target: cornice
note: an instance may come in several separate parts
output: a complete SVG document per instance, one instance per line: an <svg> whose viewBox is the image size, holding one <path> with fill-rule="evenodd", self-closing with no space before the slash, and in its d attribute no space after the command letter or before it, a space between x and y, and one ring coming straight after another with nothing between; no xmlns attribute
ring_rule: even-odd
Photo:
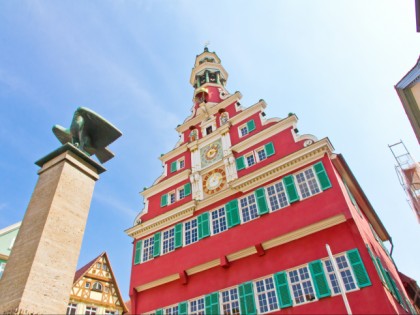
<svg viewBox="0 0 420 315"><path fill-rule="evenodd" d="M163 163L164 162L173 158L178 155L179 155L187 150L187 143L184 143L184 144L180 146L175 148L167 153L159 157L159 161L160 159Z"/></svg>
<svg viewBox="0 0 420 315"><path fill-rule="evenodd" d="M211 115L217 112L220 108L224 108L232 103L236 100L240 100L242 98L242 94L241 93L237 91L237 92L221 102L211 108L208 109L208 114ZM184 122L184 123L176 128L176 131L180 133L186 131L190 126L194 126L199 123L205 118L201 117L206 115L203 113L204 114L200 114L193 118Z"/></svg>
<svg viewBox="0 0 420 315"><path fill-rule="evenodd" d="M147 198L174 185L175 184L184 180L188 179L190 174L191 174L191 170L189 169L185 169L185 170L176 175L156 184L145 190L139 193L145 198Z"/></svg>
<svg viewBox="0 0 420 315"><path fill-rule="evenodd" d="M326 153L330 156L333 152L333 148L327 137L306 147L272 163L253 172L237 179L231 182L231 187L239 191L245 192L252 188L260 185L307 164L321 158Z"/></svg>
<svg viewBox="0 0 420 315"><path fill-rule="evenodd" d="M267 106L266 102L264 100L260 100L259 102L249 107L244 109L238 114L231 118L230 119L231 124L234 125L242 121L253 114L261 111L264 110Z"/></svg>
<svg viewBox="0 0 420 315"><path fill-rule="evenodd" d="M124 232L130 236L136 239L141 238L146 235L151 234L165 228L166 227L183 220L193 215L196 205L195 201L190 201L190 202L156 217L152 219L128 229Z"/></svg>
<svg viewBox="0 0 420 315"><path fill-rule="evenodd" d="M334 216L304 227L289 233L284 234L272 239L266 241L261 244L264 250L267 250L298 239L332 227L345 222L347 218L342 214ZM159 286L166 283L180 279L179 274L173 274L136 287L137 292L144 291L151 288ZM213 259L213 260L203 263L185 270L187 275L191 275L208 270L209 269L221 266L220 259ZM230 262L244 258L258 253L256 246L251 246L226 255L227 260Z"/></svg>
<svg viewBox="0 0 420 315"><path fill-rule="evenodd" d="M276 123L275 125L271 126L264 130L240 142L232 147L232 151L239 153L252 146L265 140L290 127L293 127L297 122L297 117L294 115L286 118Z"/></svg>

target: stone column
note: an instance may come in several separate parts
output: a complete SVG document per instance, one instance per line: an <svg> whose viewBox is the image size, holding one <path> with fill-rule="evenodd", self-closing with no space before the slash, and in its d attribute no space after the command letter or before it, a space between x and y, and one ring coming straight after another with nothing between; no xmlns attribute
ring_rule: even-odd
<svg viewBox="0 0 420 315"><path fill-rule="evenodd" d="M0 313L12 314L21 313L44 314L65 314L73 282L95 183L99 176L105 169L71 144L68 143L35 163L42 168L38 172L39 178L30 201L0 284Z"/></svg>

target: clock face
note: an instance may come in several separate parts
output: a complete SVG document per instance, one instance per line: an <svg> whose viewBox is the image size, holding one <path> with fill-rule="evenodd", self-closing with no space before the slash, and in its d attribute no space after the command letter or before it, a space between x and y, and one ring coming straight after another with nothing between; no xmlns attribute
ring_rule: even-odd
<svg viewBox="0 0 420 315"><path fill-rule="evenodd" d="M222 159L223 154L222 149L221 141L220 139L216 141L200 149L200 151L201 167L204 168Z"/></svg>
<svg viewBox="0 0 420 315"><path fill-rule="evenodd" d="M203 179L203 188L204 192L208 194L212 194L219 191L224 187L225 181L225 171L222 169L216 169L206 174Z"/></svg>

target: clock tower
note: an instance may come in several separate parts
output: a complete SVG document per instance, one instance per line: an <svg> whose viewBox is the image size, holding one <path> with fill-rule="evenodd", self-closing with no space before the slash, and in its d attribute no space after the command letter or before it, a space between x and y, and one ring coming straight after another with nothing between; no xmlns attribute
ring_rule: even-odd
<svg viewBox="0 0 420 315"><path fill-rule="evenodd" d="M267 105L263 99L248 107L240 106L241 92L229 93L226 87L228 75L217 54L206 49L196 57L190 80L194 90L191 114L176 130L181 137L174 149L160 157L164 170L152 185L141 193L145 206L126 233L134 239L130 288L131 314L153 313L157 315L184 314L261 314L270 313L299 314L329 313L334 314L347 312L340 293L346 291L348 303L354 313L405 313L409 307L397 269L382 243L391 238L367 199L342 156L333 152L333 148L328 138L319 139L309 134L299 134L297 130L297 118L293 113L283 118L266 118L264 111ZM333 258L327 254L326 243L330 246Z"/></svg>

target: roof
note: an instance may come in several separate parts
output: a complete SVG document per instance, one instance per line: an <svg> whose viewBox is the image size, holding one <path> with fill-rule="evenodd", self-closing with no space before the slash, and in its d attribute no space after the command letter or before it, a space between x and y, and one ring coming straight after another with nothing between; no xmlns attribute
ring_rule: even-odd
<svg viewBox="0 0 420 315"><path fill-rule="evenodd" d="M347 163L342 154L336 154L336 157L332 159L332 161L337 170L345 181L348 187L360 205L363 205L362 210L375 230L378 235L382 241L390 240L391 242L391 237L380 219L374 209L361 187Z"/></svg>
<svg viewBox="0 0 420 315"><path fill-rule="evenodd" d="M124 308L123 314L126 314L128 311L127 307L124 301L122 296L116 279L112 269L110 261L106 252L102 252L102 253L82 267L76 271L74 279L73 284L76 284L87 272L101 257L105 257L105 259L107 262L108 268L115 285L118 298L122 304L123 310Z"/></svg>

